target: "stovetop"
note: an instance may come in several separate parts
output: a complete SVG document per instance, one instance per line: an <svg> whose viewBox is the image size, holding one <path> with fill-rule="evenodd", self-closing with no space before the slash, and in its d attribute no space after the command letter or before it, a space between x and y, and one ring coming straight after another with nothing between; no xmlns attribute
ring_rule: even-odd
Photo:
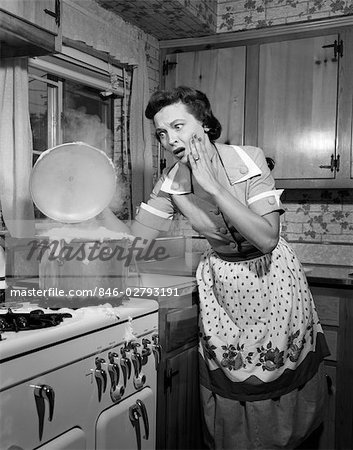
<svg viewBox="0 0 353 450"><path fill-rule="evenodd" d="M100 299L100 304L96 306L89 306L78 308L67 307L58 309L44 308L33 300L32 302L20 301L0 305L0 320L12 323L12 330L4 329L0 332L1 336L0 347L0 362L37 350L44 346L48 347L83 336L110 328L148 314L158 311L158 303L154 300L126 297L119 306L113 306L108 299ZM45 326L41 328L28 326L21 328L20 324L29 317L33 322ZM14 318L18 324L13 323Z"/></svg>

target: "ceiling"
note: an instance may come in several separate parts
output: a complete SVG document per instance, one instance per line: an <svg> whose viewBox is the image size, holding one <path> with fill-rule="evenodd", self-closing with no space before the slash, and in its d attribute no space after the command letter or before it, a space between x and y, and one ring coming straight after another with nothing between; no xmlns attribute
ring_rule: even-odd
<svg viewBox="0 0 353 450"><path fill-rule="evenodd" d="M217 0L108 0L94 0L101 6L107 10L118 15L126 21L136 26L160 40L173 39L191 37L199 37L216 33L216 20Z"/></svg>

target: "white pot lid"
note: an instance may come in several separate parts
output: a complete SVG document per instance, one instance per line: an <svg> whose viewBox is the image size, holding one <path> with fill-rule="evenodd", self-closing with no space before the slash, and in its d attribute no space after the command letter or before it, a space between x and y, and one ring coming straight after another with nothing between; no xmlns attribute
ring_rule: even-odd
<svg viewBox="0 0 353 450"><path fill-rule="evenodd" d="M116 178L114 164L103 151L82 142L74 142L56 146L42 153L32 170L30 180L30 190L33 201L39 210L51 219L67 223L76 223L93 218L105 209L111 201L114 195L116 187Z"/></svg>

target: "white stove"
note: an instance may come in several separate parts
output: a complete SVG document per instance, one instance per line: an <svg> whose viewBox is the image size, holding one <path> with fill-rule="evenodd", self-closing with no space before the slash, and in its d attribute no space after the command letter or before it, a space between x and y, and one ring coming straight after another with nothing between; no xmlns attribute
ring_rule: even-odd
<svg viewBox="0 0 353 450"><path fill-rule="evenodd" d="M119 306L113 307L103 301L101 305L76 309L64 308L57 311L39 307L34 302L7 306L0 310L0 319L9 312L21 314L40 309L45 314L59 313L64 315L61 323L53 327L31 330L6 331L1 334L0 349L0 403L2 411L0 418L0 450L21 449L68 449L72 450L89 449L103 450L110 449L155 449L156 369L160 359L160 351L158 333L158 305L156 301L137 298L127 299Z"/></svg>

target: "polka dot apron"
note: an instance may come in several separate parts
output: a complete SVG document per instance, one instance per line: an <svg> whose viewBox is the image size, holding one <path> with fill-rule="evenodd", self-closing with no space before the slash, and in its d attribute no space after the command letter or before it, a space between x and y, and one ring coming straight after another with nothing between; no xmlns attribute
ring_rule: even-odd
<svg viewBox="0 0 353 450"><path fill-rule="evenodd" d="M285 390L306 381L305 376L295 372L300 368L315 372L319 363L328 351L305 275L300 263L293 251L284 240L280 239L279 243L272 253L251 260L239 262L229 262L222 260L211 248L205 252L200 262L196 275L199 288L200 302L200 340L199 351L208 373L210 389L226 397L244 399L243 392L261 399L282 391L276 384L276 379L286 385ZM233 392L232 383L241 387ZM317 337L320 333L322 339L317 342ZM226 378L228 383L221 382Z"/></svg>

